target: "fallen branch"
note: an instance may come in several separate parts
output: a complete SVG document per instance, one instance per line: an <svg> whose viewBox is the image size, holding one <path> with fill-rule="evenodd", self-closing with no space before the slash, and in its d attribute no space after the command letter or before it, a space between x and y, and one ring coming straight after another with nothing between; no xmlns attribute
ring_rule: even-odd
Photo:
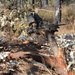
<svg viewBox="0 0 75 75"><path fill-rule="evenodd" d="M41 67L51 75L52 75L50 71L46 66L46 65L43 64L36 61L31 61L27 59L26 60L36 66Z"/></svg>
<svg viewBox="0 0 75 75"><path fill-rule="evenodd" d="M67 71L67 65L65 60L65 56L62 49L60 47L59 52L59 53L57 57L53 56L49 56L42 54L41 55L36 53L35 54L30 52L25 52L27 53L24 52L20 52L22 51L15 53L11 53L8 57L8 59L11 59L9 60L14 59L25 58L29 58L27 59L32 58L30 59L34 60L38 62L42 62L43 61L47 64L52 67L55 67L57 73L61 75L71 75L75 75L75 74L74 74L70 71ZM37 63L34 62L36 66ZM47 70L48 70L48 69L47 68Z"/></svg>
<svg viewBox="0 0 75 75"><path fill-rule="evenodd" d="M50 65L50 66L55 67L56 70L58 74L62 75L75 75L75 74L74 74L70 71L67 71L67 65L65 60L65 56L63 52L63 50L59 49L59 52L58 57L48 56L50 57L44 57L45 62Z"/></svg>

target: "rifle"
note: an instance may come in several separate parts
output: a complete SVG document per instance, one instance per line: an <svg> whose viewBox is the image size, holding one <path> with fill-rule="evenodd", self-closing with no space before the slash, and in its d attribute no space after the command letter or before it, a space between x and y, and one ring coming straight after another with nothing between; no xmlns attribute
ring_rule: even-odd
<svg viewBox="0 0 75 75"><path fill-rule="evenodd" d="M59 31L57 29L61 26L67 25L65 24L47 24L49 25L44 25L40 28L43 29L46 31L48 31L53 34L55 34L53 33Z"/></svg>
<svg viewBox="0 0 75 75"><path fill-rule="evenodd" d="M35 28L30 28L26 31L31 34L32 33L36 33L37 32L38 34L39 30L42 31L40 30L51 33L52 34L53 34L59 30L57 30L60 26L67 25L65 24L50 24L46 25L42 24L40 28L39 26L37 30L35 26Z"/></svg>

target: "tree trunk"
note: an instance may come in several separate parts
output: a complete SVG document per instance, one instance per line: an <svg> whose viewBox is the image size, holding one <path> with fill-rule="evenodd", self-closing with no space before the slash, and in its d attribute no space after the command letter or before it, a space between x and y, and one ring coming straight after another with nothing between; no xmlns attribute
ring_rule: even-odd
<svg viewBox="0 0 75 75"><path fill-rule="evenodd" d="M68 71L66 70L67 66L65 59L65 56L62 49L59 48L58 52L59 51L58 57L50 56L47 58L48 57L44 57L45 62L51 66L51 67L55 67L57 73L61 75L75 75L75 73L73 73L70 71Z"/></svg>
<svg viewBox="0 0 75 75"><path fill-rule="evenodd" d="M61 0L54 0L54 4L55 16L55 24L58 23L62 22L61 21Z"/></svg>

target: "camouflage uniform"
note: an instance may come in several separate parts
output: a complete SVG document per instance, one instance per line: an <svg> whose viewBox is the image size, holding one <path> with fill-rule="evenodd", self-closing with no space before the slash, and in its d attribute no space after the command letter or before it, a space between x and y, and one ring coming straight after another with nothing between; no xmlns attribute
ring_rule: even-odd
<svg viewBox="0 0 75 75"><path fill-rule="evenodd" d="M27 15L27 13L25 19L27 22L27 26L29 26L24 29L19 37L20 38L23 40L32 40L30 41L34 40L35 37L32 37L32 33L34 33L36 35L37 28L39 28L39 24L42 20L37 13L32 12L30 13ZM20 26L21 26L21 25L20 24ZM25 25L24 24L24 26L25 26ZM24 28L24 27L23 26L23 28Z"/></svg>

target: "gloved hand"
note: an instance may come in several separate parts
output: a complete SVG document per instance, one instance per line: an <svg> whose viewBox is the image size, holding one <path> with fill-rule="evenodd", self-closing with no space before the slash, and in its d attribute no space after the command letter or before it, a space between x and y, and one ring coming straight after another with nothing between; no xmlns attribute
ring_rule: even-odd
<svg viewBox="0 0 75 75"><path fill-rule="evenodd" d="M56 29L60 27L57 26L49 28L51 33L54 33L59 31Z"/></svg>

